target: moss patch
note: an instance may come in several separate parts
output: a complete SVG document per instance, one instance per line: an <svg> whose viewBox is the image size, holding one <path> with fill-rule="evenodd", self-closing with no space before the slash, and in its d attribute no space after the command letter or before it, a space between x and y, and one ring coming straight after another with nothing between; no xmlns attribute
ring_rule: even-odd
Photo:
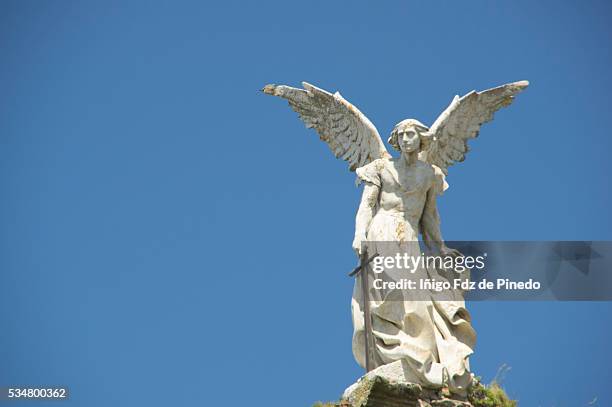
<svg viewBox="0 0 612 407"><path fill-rule="evenodd" d="M505 392L497 383L493 382L489 386L485 386L480 383L477 383L470 387L468 394L468 401L475 407L517 407L517 402L509 398Z"/></svg>

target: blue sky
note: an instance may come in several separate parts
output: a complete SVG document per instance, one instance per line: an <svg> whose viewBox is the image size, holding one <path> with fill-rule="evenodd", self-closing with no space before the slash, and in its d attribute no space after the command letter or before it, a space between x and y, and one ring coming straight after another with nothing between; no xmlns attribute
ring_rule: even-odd
<svg viewBox="0 0 612 407"><path fill-rule="evenodd" d="M465 162L450 169L448 192L439 200L443 233L448 240L612 240L610 163L611 7L606 1L519 1L509 2L335 2L59 1L55 2L5 1L0 4L0 192L0 386L66 384L73 394L69 405L105 406L162 405L309 405L318 400L333 400L362 373L351 356L350 296L353 282L345 275L356 263L350 247L360 190L354 187L354 178L283 102L257 91L268 82L297 85L303 80L336 91L358 106L385 136L397 121L410 116L430 124L456 95L521 79L530 79L531 87L484 128ZM504 362L512 367L503 384L526 407L585 406L597 396L599 406L612 405L610 382L611 303L469 303L479 337L471 368L488 382Z"/></svg>

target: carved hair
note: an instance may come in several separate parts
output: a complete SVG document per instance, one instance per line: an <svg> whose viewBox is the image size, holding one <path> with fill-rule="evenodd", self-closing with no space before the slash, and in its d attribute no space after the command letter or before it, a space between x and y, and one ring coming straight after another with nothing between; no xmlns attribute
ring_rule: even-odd
<svg viewBox="0 0 612 407"><path fill-rule="evenodd" d="M421 143L420 150L426 149L426 145L431 141L432 137L428 132L429 128L416 119L405 119L395 125L388 139L388 143L397 151L401 151L399 145L398 139L398 135L399 131L408 128L412 128L419 134Z"/></svg>

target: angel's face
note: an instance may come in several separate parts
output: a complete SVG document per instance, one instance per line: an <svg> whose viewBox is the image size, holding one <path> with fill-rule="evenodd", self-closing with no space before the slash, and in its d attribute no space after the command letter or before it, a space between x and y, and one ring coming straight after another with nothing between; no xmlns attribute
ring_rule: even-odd
<svg viewBox="0 0 612 407"><path fill-rule="evenodd" d="M419 150L420 146L420 135L417 130L413 127L404 127L406 128L399 129L397 135L397 139L400 149L402 153L410 153Z"/></svg>

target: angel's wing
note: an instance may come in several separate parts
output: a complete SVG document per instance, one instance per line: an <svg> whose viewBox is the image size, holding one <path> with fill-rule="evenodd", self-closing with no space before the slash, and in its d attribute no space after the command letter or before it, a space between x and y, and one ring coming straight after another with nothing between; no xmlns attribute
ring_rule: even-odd
<svg viewBox="0 0 612 407"><path fill-rule="evenodd" d="M457 162L463 161L467 152L469 151L468 140L477 137L481 125L492 120L495 112L501 108L509 105L513 102L514 96L527 87L529 83L525 81L520 81L479 92L473 91L462 97L456 96L448 107L436 120L429 130L429 134L433 137L427 149L421 153L419 158L440 168L446 174L449 167Z"/></svg>
<svg viewBox="0 0 612 407"><path fill-rule="evenodd" d="M350 170L352 171L379 158L390 157L375 126L357 108L347 101L338 92L332 94L303 81L304 90L282 85L267 85L262 89L265 93L287 99L293 110L297 112L308 128L314 128L319 135L320 139L326 142L336 157L348 161Z"/></svg>

